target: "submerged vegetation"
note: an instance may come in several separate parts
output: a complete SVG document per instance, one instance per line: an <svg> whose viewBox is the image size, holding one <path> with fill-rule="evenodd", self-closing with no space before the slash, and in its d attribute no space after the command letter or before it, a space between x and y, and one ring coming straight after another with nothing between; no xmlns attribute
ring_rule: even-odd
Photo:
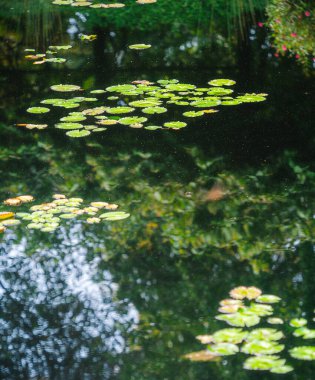
<svg viewBox="0 0 315 380"><path fill-rule="evenodd" d="M146 130L167 129L177 130L186 127L188 123L181 121L163 121L163 127L156 125L145 125L146 121L152 122L148 117L134 116L123 117L119 115L133 113L137 110L147 115L162 114L169 113L168 107L180 106L189 108L185 112L181 112L182 116L191 118L209 115L217 111L210 107L238 105L244 103L253 103L265 101L267 94L246 93L232 97L233 90L222 86L232 87L237 82L229 79L215 79L208 82L210 87L198 87L192 84L181 83L175 79L162 79L155 83L146 81L135 81L130 84L121 84L107 87L106 91L101 89L91 91L92 94L101 96L105 93L116 93L118 96L107 96L107 101L114 101L116 106L100 105L101 99L92 97L82 97L44 99L40 103L57 107L61 107L66 109L81 108L80 111L71 112L60 119L61 123L56 123L55 128L69 130L66 134L70 137L85 137L94 132L104 132L108 128L101 128L94 125L85 125L77 122L86 120L88 116L94 120L88 122L109 126L119 124L137 128L145 127ZM51 90L58 92L66 92L83 91L80 86L68 84L51 85ZM29 107L26 112L39 114L50 112L48 107ZM99 102L96 108L83 108L81 103ZM32 129L37 124L25 123L17 125ZM141 100L134 100L138 96ZM192 111L196 107L199 111Z"/></svg>

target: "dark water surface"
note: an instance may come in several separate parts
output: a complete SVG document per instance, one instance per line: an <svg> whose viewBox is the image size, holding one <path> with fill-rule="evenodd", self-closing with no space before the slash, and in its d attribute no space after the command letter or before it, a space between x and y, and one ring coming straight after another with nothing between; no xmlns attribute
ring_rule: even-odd
<svg viewBox="0 0 315 380"><path fill-rule="evenodd" d="M69 220L52 235L18 226L5 232L0 241L0 379L51 379L86 380L111 379L136 380L314 379L314 362L287 359L296 370L285 375L243 370L244 354L218 362L195 363L182 359L183 355L204 348L194 337L225 327L223 323L215 320L219 301L236 285L257 286L267 293L278 295L282 300L277 306L277 315L286 320L303 316L313 324L315 302L314 213L315 197L313 99L311 95L313 80L309 71L289 60L275 61L261 45L266 37L253 26L245 31L244 39L233 41L233 35L225 41L226 47L206 46L210 28L194 25L184 28L185 16L171 36L161 18L160 33L155 19L152 29L138 30L136 24L120 25L114 20L105 26L87 12L54 6L47 2L11 2L11 8L2 2L2 40L0 145L1 200L20 194L31 194L39 201L49 201L55 192L83 198L87 201L101 200L117 203L132 215L129 219L109 224L89 225ZM210 79L227 77L236 80L235 92L269 93L266 102L219 108L220 112L206 117L190 119L188 127L178 131L133 129L123 126L110 126L106 132L80 139L72 139L52 126L66 113L55 109L47 115L27 115L25 110L43 99L57 96L48 89L53 84L70 83L82 86L85 92L139 79L156 80L170 78L204 87ZM22 59L24 47L46 48L49 44L70 43L75 45L65 65L36 67ZM15 123L48 122L50 127L42 132L18 128ZM292 329L286 329L285 346L310 345L314 342L292 337ZM127 46L135 42L153 42L151 51L137 53L128 51ZM198 36L201 48L182 50L177 47ZM98 35L96 42L82 43L76 38L79 32ZM221 200L212 200L212 194L219 185L227 194ZM170 120L179 119L181 110L175 108L170 111ZM205 16L199 14L201 25ZM256 17L264 12L259 8ZM156 123L166 121L158 117Z"/></svg>

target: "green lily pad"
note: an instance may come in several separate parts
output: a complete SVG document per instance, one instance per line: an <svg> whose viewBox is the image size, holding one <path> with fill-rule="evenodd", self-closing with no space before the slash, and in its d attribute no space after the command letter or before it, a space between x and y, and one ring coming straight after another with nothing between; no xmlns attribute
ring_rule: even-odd
<svg viewBox="0 0 315 380"><path fill-rule="evenodd" d="M296 347L290 350L289 351L291 356L296 359L301 360L306 360L308 361L315 360L315 346L299 346L301 347Z"/></svg>
<svg viewBox="0 0 315 380"><path fill-rule="evenodd" d="M246 315L239 313L233 313L235 314L231 314L219 315L215 317L218 320L224 321L230 325L232 326L239 327L246 327L244 326L250 327L256 325L260 322L260 317L256 315Z"/></svg>
<svg viewBox="0 0 315 380"><path fill-rule="evenodd" d="M102 219L109 221L116 221L125 219L129 217L131 215L128 213L120 211L115 211L117 212L108 212L100 215L99 217Z"/></svg>
<svg viewBox="0 0 315 380"><path fill-rule="evenodd" d="M160 101L156 99L151 99L153 100L143 100L133 101L129 103L130 106L135 107L146 108L151 107L155 107L162 103Z"/></svg>
<svg viewBox="0 0 315 380"><path fill-rule="evenodd" d="M229 293L232 298L241 300L246 298L250 300L255 299L262 294L261 290L255 287L250 287L240 286L231 290L230 293Z"/></svg>
<svg viewBox="0 0 315 380"><path fill-rule="evenodd" d="M196 86L191 84L184 84L179 83L175 84L168 84L164 87L168 90L171 91L187 91L195 89Z"/></svg>
<svg viewBox="0 0 315 380"><path fill-rule="evenodd" d="M49 46L49 49L52 50L58 50L56 51L63 50L68 50L72 48L72 46L70 45L55 45L53 46Z"/></svg>
<svg viewBox="0 0 315 380"><path fill-rule="evenodd" d="M273 307L271 305L261 304L252 303L250 306L244 309L244 314L253 315L257 315L261 317L266 316L272 315L273 311Z"/></svg>
<svg viewBox="0 0 315 380"><path fill-rule="evenodd" d="M290 372L294 370L295 369L291 366L287 365L282 365L284 366L277 366L271 369L270 371L271 373L280 374L285 374Z"/></svg>
<svg viewBox="0 0 315 380"><path fill-rule="evenodd" d="M66 59L62 58L55 57L53 58L47 58L46 57L45 62L56 63L62 63L66 62Z"/></svg>
<svg viewBox="0 0 315 380"><path fill-rule="evenodd" d="M261 102L266 100L266 97L255 94L244 94L246 95L238 96L237 99L243 101L241 102L248 103Z"/></svg>
<svg viewBox="0 0 315 380"><path fill-rule="evenodd" d="M81 112L85 115L94 116L103 114L107 109L107 107L101 106L99 107L92 108L90 109L86 109L83 111Z"/></svg>
<svg viewBox="0 0 315 380"><path fill-rule="evenodd" d="M187 126L187 123L178 121L173 121L175 122L168 122L164 123L164 126L168 128L175 129L179 129L183 128Z"/></svg>
<svg viewBox="0 0 315 380"><path fill-rule="evenodd" d="M90 91L91 94L100 94L105 93L105 90L99 89L95 90Z"/></svg>
<svg viewBox="0 0 315 380"><path fill-rule="evenodd" d="M190 117L196 117L204 115L204 112L202 111L186 111L188 112L184 112L183 115L183 116Z"/></svg>
<svg viewBox="0 0 315 380"><path fill-rule="evenodd" d="M209 99L207 100L199 100L191 102L190 105L194 107L202 108L213 107L217 106L221 104L221 100L216 100L218 99L209 100Z"/></svg>
<svg viewBox="0 0 315 380"><path fill-rule="evenodd" d="M7 219L9 220L2 221L1 224L2 225L6 227L9 227L19 225L21 222L19 220L13 219Z"/></svg>
<svg viewBox="0 0 315 380"><path fill-rule="evenodd" d="M215 87L210 89L205 89L209 92L207 92L208 95L221 96L228 95L232 93L233 93L233 91L232 89L228 89L221 87Z"/></svg>
<svg viewBox="0 0 315 380"><path fill-rule="evenodd" d="M207 347L208 350L210 354L216 355L219 356L228 356L233 355L239 352L239 349L237 345L230 343L219 343Z"/></svg>
<svg viewBox="0 0 315 380"><path fill-rule="evenodd" d="M145 127L144 128L144 129L151 130L163 129L162 128L161 126L147 126Z"/></svg>
<svg viewBox="0 0 315 380"><path fill-rule="evenodd" d="M125 125L140 124L147 121L148 119L144 117L139 117L135 116L133 117L127 117L120 119L119 118L119 123Z"/></svg>
<svg viewBox="0 0 315 380"><path fill-rule="evenodd" d="M271 317L267 319L267 322L270 324L282 324L284 323L282 319L281 318Z"/></svg>
<svg viewBox="0 0 315 380"><path fill-rule="evenodd" d="M62 219L73 219L77 217L77 215L75 214L69 213L65 213L67 214L61 214L60 217Z"/></svg>
<svg viewBox="0 0 315 380"><path fill-rule="evenodd" d="M231 86L235 84L236 82L234 80L226 79L214 79L216 80L212 80L209 82L208 83L213 86L217 86L221 87L222 86Z"/></svg>
<svg viewBox="0 0 315 380"><path fill-rule="evenodd" d="M159 114L167 112L167 109L163 107L160 107L156 106L154 107L147 107L143 109L142 110L143 113L150 114Z"/></svg>
<svg viewBox="0 0 315 380"><path fill-rule="evenodd" d="M304 339L315 339L315 331L314 329L310 329L306 327L300 327L294 331L293 335L297 337L302 337Z"/></svg>
<svg viewBox="0 0 315 380"><path fill-rule="evenodd" d="M47 113L51 110L49 108L43 107L31 107L27 109L27 112L29 113L38 114Z"/></svg>
<svg viewBox="0 0 315 380"><path fill-rule="evenodd" d="M274 341L282 339L284 336L282 332L278 330L270 328L259 328L254 330L253 330L249 333L247 337L247 341L260 340L267 340Z"/></svg>
<svg viewBox="0 0 315 380"><path fill-rule="evenodd" d="M212 336L213 342L218 343L229 343L238 344L242 342L246 338L248 333L242 330L243 329L233 328L226 328L228 329L224 329L216 331Z"/></svg>
<svg viewBox="0 0 315 380"><path fill-rule="evenodd" d="M242 103L242 101L238 99L232 99L230 100L222 100L221 105L228 105L226 106L238 105Z"/></svg>
<svg viewBox="0 0 315 380"><path fill-rule="evenodd" d="M134 45L129 45L129 48L135 50L142 50L150 48L152 46L149 44L132 44Z"/></svg>
<svg viewBox="0 0 315 380"><path fill-rule="evenodd" d="M273 303L277 303L281 301L281 298L277 296L273 295L264 294L258 297L257 296L256 302L263 303L268 303L266 304Z"/></svg>
<svg viewBox="0 0 315 380"><path fill-rule="evenodd" d="M72 130L74 131L70 131L66 132L66 134L67 136L76 138L85 137L89 135L90 135L90 131L86 130Z"/></svg>
<svg viewBox="0 0 315 380"><path fill-rule="evenodd" d="M307 320L303 318L293 318L295 319L291 319L289 323L290 325L290 326L298 328L306 325L307 324Z"/></svg>
<svg viewBox="0 0 315 380"><path fill-rule="evenodd" d="M95 131L96 133L105 131L108 129L106 128L96 128L92 129L93 134Z"/></svg>
<svg viewBox="0 0 315 380"><path fill-rule="evenodd" d="M284 345L278 344L276 342L264 340L255 340L247 342L243 345L241 351L244 353L252 355L272 355L280 352L284 350Z"/></svg>
<svg viewBox="0 0 315 380"><path fill-rule="evenodd" d="M64 117L60 119L60 121L65 122L77 122L86 120L86 117L82 115L70 115L65 117Z"/></svg>
<svg viewBox="0 0 315 380"><path fill-rule="evenodd" d="M70 130L79 129L83 128L83 125L79 123L65 122L67 123L58 123L54 126L57 128L60 129Z"/></svg>
<svg viewBox="0 0 315 380"><path fill-rule="evenodd" d="M285 359L280 359L279 356L265 355L255 357L251 357L245 360L243 367L248 370L271 370L276 368L283 367L285 364Z"/></svg>
<svg viewBox="0 0 315 380"><path fill-rule="evenodd" d="M110 92L120 92L136 90L136 86L128 84L121 84L123 85L118 85L107 87L106 90Z"/></svg>
<svg viewBox="0 0 315 380"><path fill-rule="evenodd" d="M53 91L62 92L69 92L76 91L80 90L80 86L67 84L66 85L60 84L58 85L54 85L50 87Z"/></svg>
<svg viewBox="0 0 315 380"><path fill-rule="evenodd" d="M106 111L107 113L114 114L119 114L130 113L134 111L136 109L134 108L125 106L121 106L119 107L107 108Z"/></svg>

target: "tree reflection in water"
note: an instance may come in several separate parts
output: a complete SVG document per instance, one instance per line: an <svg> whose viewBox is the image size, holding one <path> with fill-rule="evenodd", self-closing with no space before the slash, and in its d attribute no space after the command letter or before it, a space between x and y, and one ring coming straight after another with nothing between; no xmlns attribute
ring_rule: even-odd
<svg viewBox="0 0 315 380"><path fill-rule="evenodd" d="M118 368L115 356L122 353L126 350L125 333L130 330L137 317L134 307L126 301L120 301L115 297L116 287L108 271L97 272L97 261L87 264L85 260L86 250L75 247L55 244L51 250L42 250L29 257L25 251L25 238L19 244L11 243L9 249L1 246L1 258L0 297L1 309L0 313L1 347L0 359L1 363L0 377L7 379L45 378L54 379L60 378L75 379L113 379Z"/></svg>

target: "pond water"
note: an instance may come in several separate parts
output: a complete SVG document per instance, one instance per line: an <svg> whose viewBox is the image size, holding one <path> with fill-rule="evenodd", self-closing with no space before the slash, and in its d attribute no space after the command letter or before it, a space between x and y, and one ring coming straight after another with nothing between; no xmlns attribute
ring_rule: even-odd
<svg viewBox="0 0 315 380"><path fill-rule="evenodd" d="M312 121L314 80L311 64L285 55L277 57L269 29L264 27L269 17L262 1L233 2L234 6L222 11L224 1L159 2L143 5L127 0L123 9L107 9L53 5L50 0L15 0L9 4L0 0L1 91L2 96L0 134L1 202L22 195L31 195L35 201L17 206L1 204L0 212L28 212L31 206L52 202L54 193L73 198L69 206L78 209L90 206L91 202L108 202L111 206L89 210L88 217L93 219L108 209L126 212L120 220L87 221L78 211L76 218L61 218L50 232L52 205L45 209L33 209L35 228L26 219L16 226L8 226L0 238L0 379L83 379L203 380L214 379L313 379L315 367L313 360L299 360L290 355L292 348L315 345L314 322L315 295L314 218L315 195L314 150L315 134ZM177 121L188 123L184 128L147 130L138 125L96 125L104 130L77 139L53 126L70 113L101 106L119 107L139 98L134 95L90 92L139 80L153 82L175 79L181 83L210 88L208 81L225 77L236 82L233 94L267 94L264 101L216 107L219 112L186 118L182 112L204 110L164 101L153 106L167 105L167 113L146 116L137 107L137 115L151 119L147 125L163 126L164 122ZM229 297L230 290L240 286L253 286L282 299L273 305L274 316L283 320L283 325L268 324L265 316L251 329L266 327L283 330L285 349L279 354L293 369L287 375L243 369L248 354L242 353L201 362L189 360L183 356L206 348L195 336L211 334L228 326L217 318L220 301ZM67 62L35 64L23 56L44 53L50 45L72 45L71 49L58 52ZM40 103L44 99L58 98L69 99L75 97L97 97L70 110ZM309 336L298 334L290 321L294 318L306 318ZM79 85L79 92L53 92L50 87L59 84ZM25 110L37 106L50 108L49 113L31 114ZM151 48L136 51L127 47L133 44L150 44ZM88 125L103 121L93 118L81 122ZM48 125L43 129L24 127L30 124ZM111 116L103 120L117 120L130 114ZM106 100L109 95L119 99Z"/></svg>

